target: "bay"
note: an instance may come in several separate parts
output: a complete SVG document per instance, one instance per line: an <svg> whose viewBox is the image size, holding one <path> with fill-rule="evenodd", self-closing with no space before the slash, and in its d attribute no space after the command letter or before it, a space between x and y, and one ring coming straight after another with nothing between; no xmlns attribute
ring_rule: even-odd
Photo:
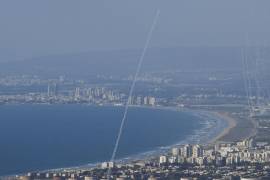
<svg viewBox="0 0 270 180"><path fill-rule="evenodd" d="M91 163L106 161L110 158L115 142L123 112L123 107L118 107L75 105L5 105L0 107L0 175L6 175L22 173L30 171L76 166ZM119 146L119 150L117 154L117 158L123 158L149 151L152 151L158 148L171 145L183 140L195 132L203 127L202 119L187 112L147 108L130 108L125 126Z"/></svg>

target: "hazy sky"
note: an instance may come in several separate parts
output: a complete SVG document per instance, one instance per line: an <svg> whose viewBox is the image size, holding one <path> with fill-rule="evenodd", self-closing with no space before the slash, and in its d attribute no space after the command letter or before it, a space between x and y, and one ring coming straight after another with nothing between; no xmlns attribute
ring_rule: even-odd
<svg viewBox="0 0 270 180"><path fill-rule="evenodd" d="M161 10L161 16L151 44L152 47L163 47L194 46L205 45L209 46L216 45L238 45L244 43L244 36L246 32L250 32L250 38L254 44L270 43L270 0L150 0L0 0L0 60L8 60L15 57L19 59L26 57L84 51L106 49L141 48L144 43L147 32L158 8Z"/></svg>

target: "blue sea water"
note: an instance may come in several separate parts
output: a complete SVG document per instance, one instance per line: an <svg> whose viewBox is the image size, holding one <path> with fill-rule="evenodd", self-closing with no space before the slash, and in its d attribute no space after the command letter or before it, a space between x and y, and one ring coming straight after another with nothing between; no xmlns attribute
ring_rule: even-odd
<svg viewBox="0 0 270 180"><path fill-rule="evenodd" d="M122 116L123 112L123 107L103 107L80 105L5 105L0 107L0 175L16 174L31 171L74 166L105 161L109 159L111 155ZM188 112L183 112L168 110L144 108L131 108L128 115L117 155L117 158L122 158L157 149L164 146L168 146L184 140L191 135L205 126L202 119Z"/></svg>

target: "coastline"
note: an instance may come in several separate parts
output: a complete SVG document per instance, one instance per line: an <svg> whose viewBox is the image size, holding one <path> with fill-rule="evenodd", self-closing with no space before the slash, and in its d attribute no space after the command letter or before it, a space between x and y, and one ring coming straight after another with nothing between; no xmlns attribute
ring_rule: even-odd
<svg viewBox="0 0 270 180"><path fill-rule="evenodd" d="M173 147L174 147L189 143L206 143L208 144L216 141L225 135L229 133L231 129L235 127L236 123L234 119L223 113L218 112L208 111L195 110L186 108L174 107L165 107L159 106L155 107L143 106L131 106L131 108L146 108L164 110L171 110L176 111L187 112L192 114L198 117L198 121L203 120L208 123L213 121L213 124L210 125L210 127L205 127L206 129L202 128L201 131L199 130L194 131L194 134L181 141L171 145L165 147L161 147L157 149L150 151L122 158L115 161L117 162L130 162L138 160L148 160L152 158L156 157L161 154L166 153ZM55 171L70 170L74 169L93 168L98 166L102 162L97 162L95 163L91 163L73 167L67 167L52 169L42 170L41 172ZM203 136L208 134L208 132L212 130L213 126L222 132L218 133L214 132L214 137ZM227 123L227 126L220 126L220 122L224 122L225 119Z"/></svg>
<svg viewBox="0 0 270 180"><path fill-rule="evenodd" d="M223 140L222 139L222 138L230 133L230 131L236 127L237 125L237 120L234 118L230 116L228 112L213 112L216 116L220 117L221 120L225 120L226 121L228 126L219 134L210 141L210 143L216 143Z"/></svg>
<svg viewBox="0 0 270 180"><path fill-rule="evenodd" d="M227 142L231 142L242 141L249 138L256 136L256 127L254 124L253 120L244 116L241 117L237 115L234 115L228 112L223 112L225 111L219 112L219 111L215 113L222 118L221 119L225 120L228 124L228 128L224 129L224 130L217 138L213 139L214 141L212 142L220 142L218 143Z"/></svg>
<svg viewBox="0 0 270 180"><path fill-rule="evenodd" d="M214 142L225 134L229 133L230 129L234 128L234 120L228 116L223 115L225 114L219 112L205 111L196 110L184 108L174 107L164 107L160 106L156 107L142 106L132 106L129 108L143 108L161 110L177 111L182 112L187 112L193 115L198 117L198 120L212 121L213 120L217 121L217 122L212 125L216 126L220 126L219 122L224 122L224 120L230 122L225 128L221 127L223 132L217 133L214 137L210 138L203 135L204 133L208 133L207 129L212 129L212 126L201 129L204 131L197 131L200 133L195 133L189 136L185 139L177 142L173 144L167 146L163 146L156 149L136 154L125 157L120 158L115 160L116 163L128 163L136 161L147 161L151 159L155 158L163 154L167 154L170 149L174 147L178 147L185 144L189 144L202 143L210 144ZM103 162L97 162L93 163L85 164L79 166L67 167L52 169L44 170L40 172L57 172L65 170L88 169L94 168L100 165ZM207 119L208 118L212 119L212 120Z"/></svg>

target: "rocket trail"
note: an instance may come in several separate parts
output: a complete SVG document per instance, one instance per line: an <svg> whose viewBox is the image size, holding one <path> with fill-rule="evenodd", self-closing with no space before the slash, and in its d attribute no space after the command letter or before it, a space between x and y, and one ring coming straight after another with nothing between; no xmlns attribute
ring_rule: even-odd
<svg viewBox="0 0 270 180"><path fill-rule="evenodd" d="M121 138L125 123L128 112L129 106L130 106L131 100L133 93L137 80L139 73L140 73L143 61L144 61L145 55L149 46L152 36L156 26L159 19L160 14L160 10L157 10L155 17L152 24L149 32L148 33L146 41L140 57L139 60L135 74L135 75L130 88L128 98L125 104L125 107L123 115L120 126L115 144L112 155L110 161L110 162L114 162L115 161L115 157L118 150L119 144ZM109 177L111 173L110 167L107 174L107 177Z"/></svg>

